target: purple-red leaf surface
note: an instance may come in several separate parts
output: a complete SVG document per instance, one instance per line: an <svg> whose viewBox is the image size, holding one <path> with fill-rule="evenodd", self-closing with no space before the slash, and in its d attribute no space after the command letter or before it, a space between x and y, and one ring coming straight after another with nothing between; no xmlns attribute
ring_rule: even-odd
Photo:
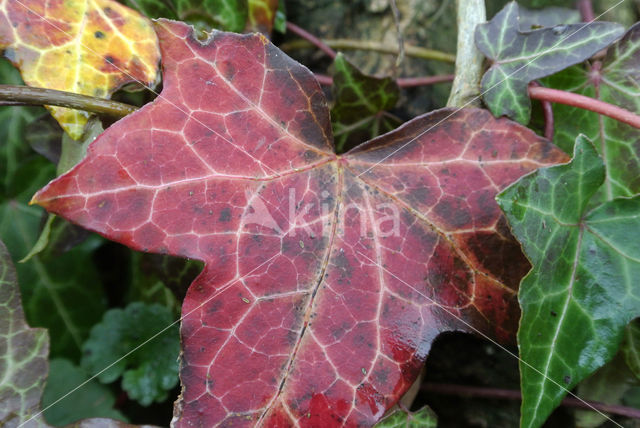
<svg viewBox="0 0 640 428"><path fill-rule="evenodd" d="M340 157L334 154L327 102L311 73L260 36L215 32L206 44L197 41L190 26L162 19L157 25L164 65L164 90L157 100L108 128L91 146L86 160L39 192L33 199L51 211L136 249L204 260L205 268L189 289L183 305L181 378L184 389L175 411L175 426L212 426L217 423L246 425L303 426L373 425L414 381L435 336L448 329L479 330L503 340L512 339L518 316L515 288L530 267L511 236L494 198L497 192L535 168L567 160L564 154L526 128L482 110L440 110L421 117Z"/></svg>

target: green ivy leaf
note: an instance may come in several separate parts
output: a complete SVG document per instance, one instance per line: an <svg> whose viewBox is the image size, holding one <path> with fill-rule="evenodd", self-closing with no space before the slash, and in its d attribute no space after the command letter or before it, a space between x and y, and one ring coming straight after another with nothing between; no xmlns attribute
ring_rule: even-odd
<svg viewBox="0 0 640 428"><path fill-rule="evenodd" d="M376 428L433 428L437 427L437 415L427 406L426 406L415 412L409 412L399 409L390 414L375 425Z"/></svg>
<svg viewBox="0 0 640 428"><path fill-rule="evenodd" d="M520 366L523 398L522 409L522 426L526 428L540 426L569 390L613 357L622 338L624 328L632 318L640 313L640 292L636 284L640 268L640 197L622 198L604 203L589 211L586 207L605 179L604 166L594 147L583 135L576 142L573 159L569 164L541 169L523 178L498 195L497 199L509 221L514 234L522 244L533 268L521 282L519 294L522 316L518 338L522 360Z"/></svg>
<svg viewBox="0 0 640 428"><path fill-rule="evenodd" d="M178 18L183 21L193 24L199 30L209 31L213 28L226 31L241 32L244 30L248 16L248 5L247 0L175 0L176 7Z"/></svg>
<svg viewBox="0 0 640 428"><path fill-rule="evenodd" d="M359 143L373 138L383 133L393 130L399 123L394 123L389 118L378 114L394 107L398 101L400 94L400 90L394 79L389 77L381 78L366 75L348 61L344 55L340 53L336 57L333 64L333 106L331 110L331 117L337 151L341 152Z"/></svg>
<svg viewBox="0 0 640 428"><path fill-rule="evenodd" d="M18 426L37 414L39 410L40 392L44 386L47 368L48 339L46 330L30 328L26 322L21 304L21 298L16 275L10 256L4 244L0 240L0 347L3 355L0 366L0 420L4 426ZM44 424L41 416L36 416L29 426L40 426Z"/></svg>
<svg viewBox="0 0 640 428"><path fill-rule="evenodd" d="M528 124L531 111L531 105L527 90L528 83L536 79L550 75L570 66L582 62L609 45L622 35L624 29L620 24L599 22L565 25L525 32L519 31L518 8L516 2L511 2L488 23L479 25L476 29L475 39L478 49L492 61L492 65L482 78L482 86L483 100L495 116L506 115L523 124Z"/></svg>
<svg viewBox="0 0 640 428"><path fill-rule="evenodd" d="M188 288L191 283L203 269L204 264L197 260L189 260L173 256L138 252L132 251L131 255L132 275L131 285L128 290L127 302L141 301L147 303L158 303L173 310L176 315L180 315L180 303L185 296Z"/></svg>
<svg viewBox="0 0 640 428"><path fill-rule="evenodd" d="M582 132L594 142L605 163L606 169L605 183L594 199L595 202L607 200L620 196L631 196L640 193L640 130L607 117L582 109L556 104L552 107L554 111L555 127L554 142L567 152L572 152L575 135ZM640 113L640 28L640 24L635 24L624 36L621 40L608 49L607 55L602 62L597 61L584 67L576 66L543 80L545 85L595 98Z"/></svg>
<svg viewBox="0 0 640 428"><path fill-rule="evenodd" d="M619 353L614 358L614 359L606 364L592 375L580 383L577 390L578 396L584 400L595 401L613 405L620 405L623 397L631 386L629 379L634 377L626 367L624 360ZM575 414L576 426L582 428L595 428L607 421L608 417L594 411L588 410L577 410Z"/></svg>
<svg viewBox="0 0 640 428"><path fill-rule="evenodd" d="M519 17L518 24L521 32L525 32L547 27L553 27L558 25L579 23L581 19L579 11L563 7L557 7L551 6L541 9L530 9L519 6Z"/></svg>
<svg viewBox="0 0 640 428"><path fill-rule="evenodd" d="M200 31L209 31L215 29L227 31L240 32L244 30L248 17L248 0L132 0L126 0L125 3L130 7L139 11L150 18L165 18L184 21L193 25Z"/></svg>
<svg viewBox="0 0 640 428"><path fill-rule="evenodd" d="M95 239L53 260L46 260L38 256L34 257L26 263L18 263L17 269L20 280L27 320L34 326L47 328L54 339L51 344L51 352L53 356L65 357L75 360L79 359L81 346L87 336L92 325L99 320L105 309L104 294L91 257L97 242ZM44 211L37 207L28 205L28 201L39 187L44 185L55 176L55 166L39 156L20 166L15 175L15 193L0 203L0 237L6 244L14 261L23 258L34 245L37 239Z"/></svg>
<svg viewBox="0 0 640 428"><path fill-rule="evenodd" d="M46 409L43 414L47 422L54 426L64 426L82 419L98 417L115 419L128 422L127 418L120 412L113 408L116 400L112 391L107 387L94 380L85 383L89 378L85 372L67 359L52 359L49 364L49 374L42 398L42 407ZM80 385L84 385L80 388L68 395L66 395Z"/></svg>
<svg viewBox="0 0 640 428"><path fill-rule="evenodd" d="M628 367L638 380L640 377L640 319L636 319L628 325L625 331L624 340L621 347L621 351Z"/></svg>
<svg viewBox="0 0 640 428"><path fill-rule="evenodd" d="M160 402L167 398L168 392L178 383L178 357L180 350L178 327L174 322L171 310L161 305L135 302L122 309L112 309L107 312L101 322L93 327L89 338L83 346L82 367L92 374L97 376L102 383L110 383L122 376L122 388L128 393L130 398L145 406L155 401ZM144 342L144 346L122 359L122 357ZM115 361L117 363L104 372L99 373ZM162 330L171 325L166 331Z"/></svg>
<svg viewBox="0 0 640 428"><path fill-rule="evenodd" d="M25 127L38 116L46 112L42 107L34 107L2 106L0 110L0 195L12 193L11 184L15 182L14 175L22 163L33 158L33 154L25 139ZM20 85L24 84L17 69L12 66L6 59L0 59L0 84Z"/></svg>
<svg viewBox="0 0 640 428"><path fill-rule="evenodd" d="M136 10L149 18L158 18L162 17L172 19L178 19L175 5L173 0L125 0L124 3L131 8Z"/></svg>

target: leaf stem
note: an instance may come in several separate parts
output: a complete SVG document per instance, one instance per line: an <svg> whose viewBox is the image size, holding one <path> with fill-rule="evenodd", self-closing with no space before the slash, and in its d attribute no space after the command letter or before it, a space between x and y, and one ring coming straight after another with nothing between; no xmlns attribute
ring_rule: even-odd
<svg viewBox="0 0 640 428"><path fill-rule="evenodd" d="M543 112L545 126L544 127L544 136L549 140L553 141L554 131L554 119L552 105L550 101L544 100L540 100ZM542 86L536 81L534 81L529 84L533 87L538 87Z"/></svg>
<svg viewBox="0 0 640 428"><path fill-rule="evenodd" d="M486 13L484 0L456 0L457 12L457 32L458 33L455 73L455 78L447 105L449 107L480 106L480 81L483 74L483 63L484 57L480 51L476 48L474 39L476 26L486 21Z"/></svg>
<svg viewBox="0 0 640 428"><path fill-rule="evenodd" d="M514 400L522 400L521 391L504 389L471 386L442 383L424 383L421 390L445 395L468 396L473 396L487 398L498 398ZM572 397L568 397L563 399L561 404L568 407L572 407L589 410L595 409L607 413L619 415L631 418L640 419L640 409L637 409L619 405L615 405L592 401L582 401Z"/></svg>
<svg viewBox="0 0 640 428"><path fill-rule="evenodd" d="M540 100L563 104L588 110L617 120L621 122L640 129L640 117L634 113L625 109L596 99L565 91L542 87L537 87L529 86L529 94L531 98Z"/></svg>
<svg viewBox="0 0 640 428"><path fill-rule="evenodd" d="M131 105L109 100L63 91L19 85L0 85L0 105L47 105L58 106L82 110L108 116L119 118L123 117L137 110L137 107Z"/></svg>
<svg viewBox="0 0 640 428"><path fill-rule="evenodd" d="M364 50L396 55L398 55L398 46L394 46L373 41L345 39L323 39L322 42L331 48L339 50ZM431 60L435 60L454 64L456 56L452 54L440 51L413 46L404 43L405 54L410 57ZM279 47L285 51L291 50L307 48L311 46L310 42L306 40L297 40L284 43Z"/></svg>
<svg viewBox="0 0 640 428"><path fill-rule="evenodd" d="M335 51L321 40L312 34L308 32L300 27L288 21L286 23L286 29L308 41L326 54L333 60L337 55Z"/></svg>
<svg viewBox="0 0 640 428"><path fill-rule="evenodd" d="M395 81L399 87L404 88L423 86L439 83L450 82L454 80L454 75L437 75L433 76L429 76L410 78L400 78ZM316 78L321 85L330 86L333 84L333 80L331 76L324 75L320 74L314 74Z"/></svg>
<svg viewBox="0 0 640 428"><path fill-rule="evenodd" d="M591 0L580 0L577 2L577 6L581 15L583 22L590 22L594 21L595 17Z"/></svg>

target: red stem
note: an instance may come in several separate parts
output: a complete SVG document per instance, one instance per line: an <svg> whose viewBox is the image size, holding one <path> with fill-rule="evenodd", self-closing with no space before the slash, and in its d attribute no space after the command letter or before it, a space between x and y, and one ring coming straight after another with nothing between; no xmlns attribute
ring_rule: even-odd
<svg viewBox="0 0 640 428"><path fill-rule="evenodd" d="M578 0L577 6L580 12L583 22L591 22L595 20L595 16L594 14L591 0Z"/></svg>
<svg viewBox="0 0 640 428"><path fill-rule="evenodd" d="M499 398L515 400L522 400L521 392L517 390L512 390L451 384L441 383L425 383L421 388L422 390L445 395L468 396L474 396L488 398ZM640 419L640 410L628 407L584 400L585 401L570 397L564 398L561 404L565 406L591 410L596 409L602 412L619 415L631 418Z"/></svg>
<svg viewBox="0 0 640 428"><path fill-rule="evenodd" d="M400 78L396 81L399 87L405 88L412 87L429 85L438 83L447 82L453 81L455 75L435 75L437 76L432 76L412 78ZM330 76L319 74L315 74L316 79L318 80L321 85L330 86L333 84L333 80Z"/></svg>
<svg viewBox="0 0 640 428"><path fill-rule="evenodd" d="M629 125L640 129L640 117L632 112L622 108L605 102L581 95L569 92L549 88L529 86L529 94L531 98L540 100L563 104L580 108L595 112L612 118Z"/></svg>
<svg viewBox="0 0 640 428"><path fill-rule="evenodd" d="M544 136L549 140L553 140L554 132L554 119L552 107L551 103L548 101L542 100L544 101L540 101L542 106L545 123L544 130ZM538 82L534 81L530 83L532 87L539 87L541 86Z"/></svg>
<svg viewBox="0 0 640 428"><path fill-rule="evenodd" d="M298 26L292 23L287 21L286 24L286 29L292 32L300 37L305 39L317 47L325 53L331 58L334 59L337 55L335 51L315 36Z"/></svg>

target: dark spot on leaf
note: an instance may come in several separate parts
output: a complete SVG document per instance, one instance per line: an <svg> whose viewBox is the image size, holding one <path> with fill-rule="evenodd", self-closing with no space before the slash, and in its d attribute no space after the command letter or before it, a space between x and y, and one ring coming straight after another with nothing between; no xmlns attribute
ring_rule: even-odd
<svg viewBox="0 0 640 428"><path fill-rule="evenodd" d="M221 222L228 222L231 218L231 212L230 208L226 207L225 208L221 210L218 221L219 220Z"/></svg>
<svg viewBox="0 0 640 428"><path fill-rule="evenodd" d="M94 37L98 39L101 39L105 37L105 34L101 31L97 31L94 33Z"/></svg>

